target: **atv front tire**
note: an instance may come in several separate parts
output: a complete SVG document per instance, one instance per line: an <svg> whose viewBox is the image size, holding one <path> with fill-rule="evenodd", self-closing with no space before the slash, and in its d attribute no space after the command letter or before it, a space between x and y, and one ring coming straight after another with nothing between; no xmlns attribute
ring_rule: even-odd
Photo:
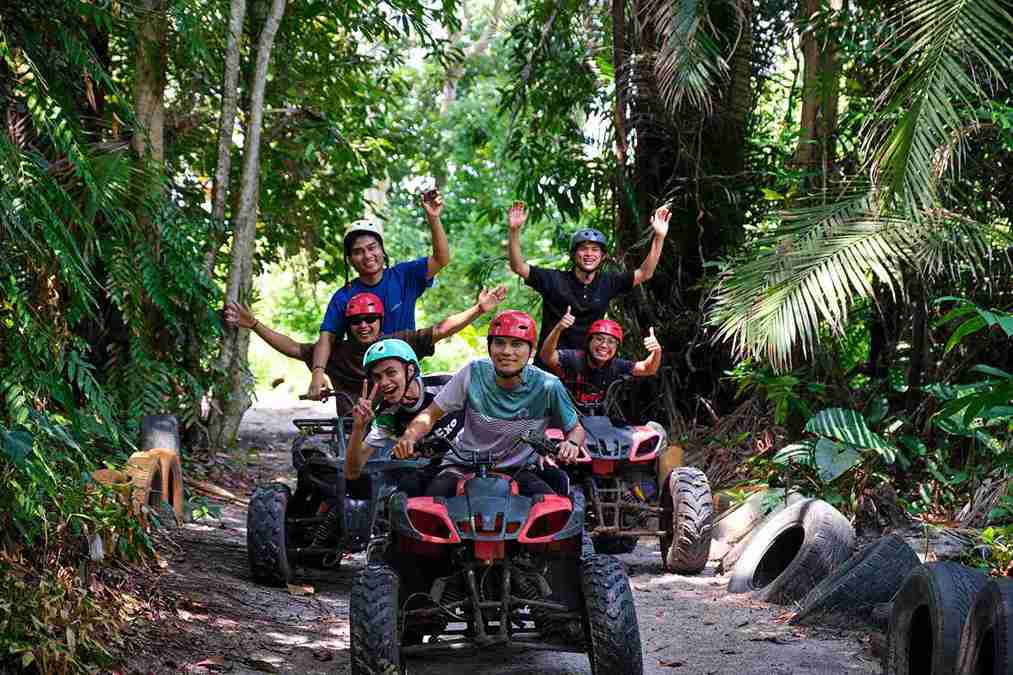
<svg viewBox="0 0 1013 675"><path fill-rule="evenodd" d="M288 486L280 483L271 483L257 488L249 503L247 515L247 552L251 573L256 582L277 586L284 586L292 580L292 569L288 556L288 537L286 522L286 514L291 494Z"/></svg>
<svg viewBox="0 0 1013 675"><path fill-rule="evenodd" d="M709 482L703 471L690 467L679 467L672 470L668 476L662 498L664 512L661 518L662 529L667 533L660 539L661 554L666 567L673 572L697 574L704 569L708 561L712 537L713 504Z"/></svg>
<svg viewBox="0 0 1013 675"><path fill-rule="evenodd" d="M635 605L625 570L621 562L610 555L592 555L583 559L581 565L581 582L585 607L584 621L588 653L592 675L614 675L618 673L633 675L641 675L643 671L641 641Z"/></svg>
<svg viewBox="0 0 1013 675"><path fill-rule="evenodd" d="M400 604L399 595L399 578L392 568L383 564L369 564L357 577L353 586L349 607L351 642L351 675L397 675L406 671L401 657L401 637L399 633L398 609Z"/></svg>

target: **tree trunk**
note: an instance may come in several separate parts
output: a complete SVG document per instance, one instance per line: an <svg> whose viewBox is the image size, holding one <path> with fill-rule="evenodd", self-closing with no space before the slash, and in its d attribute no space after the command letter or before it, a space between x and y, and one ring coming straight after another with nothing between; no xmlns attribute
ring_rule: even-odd
<svg viewBox="0 0 1013 675"><path fill-rule="evenodd" d="M614 108L614 124L616 168L614 191L617 207L615 215L615 228L619 231L625 231L636 218L631 207L628 193L629 187L626 174L627 154L627 122L626 117L628 104L626 90L630 78L627 65L628 57L626 42L626 0L612 0L612 32L613 72L616 96Z"/></svg>
<svg viewBox="0 0 1013 675"><path fill-rule="evenodd" d="M224 232L225 207L230 181L232 140L238 103L238 82L240 67L240 52L243 24L246 12L246 0L231 0L222 97L222 108L219 123L218 156L212 194L212 220L218 231L211 233L209 246L205 256L204 269L209 278L213 276L218 251L224 239L218 232Z"/></svg>
<svg viewBox="0 0 1013 675"><path fill-rule="evenodd" d="M234 233L226 295L226 301L247 301L252 284L253 257L255 250L259 176L259 151L267 74L273 42L285 9L286 0L272 0L271 8L259 38L253 88L251 95L250 116L246 132L238 211L234 218ZM249 330L229 329L223 337L222 349L219 362L226 376L225 391L219 392L217 407L220 413L213 416L209 427L212 444L220 447L234 444L242 416L250 406L247 352L249 341Z"/></svg>
<svg viewBox="0 0 1013 675"><path fill-rule="evenodd" d="M822 35L811 24L820 9L821 0L801 0L799 6L798 27L800 31L804 65L800 137L794 162L807 173L806 183L816 189L827 187L835 158L836 150L835 133L837 122L841 65L837 56L836 42L828 36ZM840 11L844 0L831 0L831 8Z"/></svg>

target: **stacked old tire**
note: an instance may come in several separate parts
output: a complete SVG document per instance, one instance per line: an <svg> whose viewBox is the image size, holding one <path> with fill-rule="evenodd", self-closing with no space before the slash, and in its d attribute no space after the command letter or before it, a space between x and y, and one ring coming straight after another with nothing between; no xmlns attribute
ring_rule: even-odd
<svg viewBox="0 0 1013 675"><path fill-rule="evenodd" d="M763 521L752 535L735 565L728 587L730 593L751 593L756 599L779 604L790 604L800 601L819 583L850 556L854 545L854 531L848 520L827 502L816 499L802 499L773 514Z"/></svg>
<svg viewBox="0 0 1013 675"><path fill-rule="evenodd" d="M166 503L176 519L181 520L184 514L183 477L180 459L180 442L176 418L169 415L149 415L142 419L140 451L133 453L127 461L126 475L131 485L131 499L133 509L143 523L148 524L147 513L157 511Z"/></svg>

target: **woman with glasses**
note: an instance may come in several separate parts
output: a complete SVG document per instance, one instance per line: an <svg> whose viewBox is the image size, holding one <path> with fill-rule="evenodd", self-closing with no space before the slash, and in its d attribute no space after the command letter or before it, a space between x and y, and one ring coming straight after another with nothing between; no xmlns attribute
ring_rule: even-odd
<svg viewBox="0 0 1013 675"><path fill-rule="evenodd" d="M551 371L558 375L570 393L582 414L600 414L599 408L610 385L618 379L628 376L638 377L651 376L657 373L661 362L661 347L654 335L653 326L643 342L649 354L646 358L636 362L616 357L623 338L623 330L619 324L610 320L599 320L590 325L584 350L557 349L560 335L575 322L568 306L565 314L547 336L540 352L541 359Z"/></svg>

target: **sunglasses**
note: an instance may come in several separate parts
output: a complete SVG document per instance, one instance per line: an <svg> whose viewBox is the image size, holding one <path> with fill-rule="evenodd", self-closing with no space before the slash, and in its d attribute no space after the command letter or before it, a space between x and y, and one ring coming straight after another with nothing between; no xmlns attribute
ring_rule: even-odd
<svg viewBox="0 0 1013 675"><path fill-rule="evenodd" d="M380 320L382 316L378 315L359 315L348 319L348 324L354 326L363 323L372 323Z"/></svg>

